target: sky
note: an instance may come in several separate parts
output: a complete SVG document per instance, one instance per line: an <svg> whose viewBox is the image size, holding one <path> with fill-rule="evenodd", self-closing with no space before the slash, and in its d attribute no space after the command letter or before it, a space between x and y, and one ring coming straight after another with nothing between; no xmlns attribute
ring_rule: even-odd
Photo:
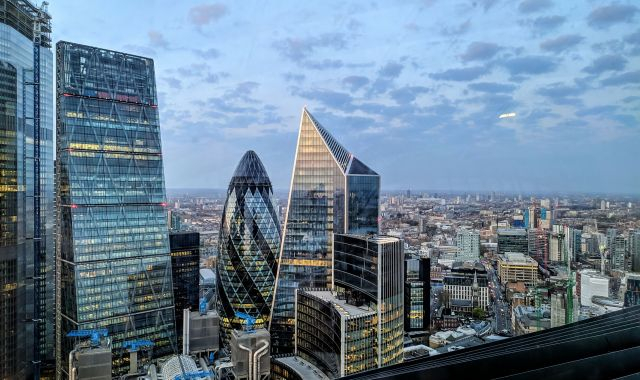
<svg viewBox="0 0 640 380"><path fill-rule="evenodd" d="M276 190L289 188L302 107L306 105L315 118L355 155L380 174L383 189L424 189L446 191L581 192L640 193L640 3L635 1L497 0L347 1L238 1L234 2L49 0L54 41L65 40L154 58L158 93L166 185L170 188L226 188L235 167L246 150L255 150L262 160ZM515 112L515 117L498 117Z"/></svg>

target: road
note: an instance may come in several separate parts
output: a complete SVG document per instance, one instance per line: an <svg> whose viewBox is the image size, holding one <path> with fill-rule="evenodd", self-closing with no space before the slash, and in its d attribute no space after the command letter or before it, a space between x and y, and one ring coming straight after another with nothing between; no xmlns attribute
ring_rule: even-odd
<svg viewBox="0 0 640 380"><path fill-rule="evenodd" d="M493 315L492 324L494 332L498 333L505 330L511 333L511 326L510 307L503 293L502 287L501 285L495 269L487 262L485 265L488 275L490 296L493 300L492 307Z"/></svg>

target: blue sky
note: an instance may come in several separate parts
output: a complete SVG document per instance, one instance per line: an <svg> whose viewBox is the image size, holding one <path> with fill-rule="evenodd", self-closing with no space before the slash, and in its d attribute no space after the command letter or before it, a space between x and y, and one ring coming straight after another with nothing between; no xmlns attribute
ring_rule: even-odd
<svg viewBox="0 0 640 380"><path fill-rule="evenodd" d="M235 2L50 0L55 38L148 56L155 59L167 187L225 188L239 159L250 148L260 155L276 188L285 190L289 186L301 109L304 105L345 147L382 175L383 189L401 189L602 192L640 193L640 5L635 1L483 0L364 1L360 2L242 1ZM498 119L499 114L515 112L517 117Z"/></svg>

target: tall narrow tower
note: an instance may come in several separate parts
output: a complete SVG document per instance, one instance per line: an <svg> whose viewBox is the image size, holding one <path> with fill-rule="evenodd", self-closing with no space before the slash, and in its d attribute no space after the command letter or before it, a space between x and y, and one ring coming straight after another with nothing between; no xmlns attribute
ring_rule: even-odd
<svg viewBox="0 0 640 380"><path fill-rule="evenodd" d="M59 375L65 377L73 341L65 336L72 330L106 328L112 340L114 377L127 372L129 355L123 346L125 340L149 339L154 343L153 353L156 358L176 351L170 250L167 224L165 190L153 60L123 53L61 41L57 43L57 142L57 250L56 355Z"/></svg>
<svg viewBox="0 0 640 380"><path fill-rule="evenodd" d="M272 353L288 353L293 352L295 289L303 287L326 288L331 283L332 273L331 269L333 253L333 233L348 233L357 234L378 233L380 176L346 150L305 108L302 114L282 242L279 255L277 280L270 325L272 340Z"/></svg>
<svg viewBox="0 0 640 380"><path fill-rule="evenodd" d="M257 327L265 327L269 319L277 268L276 259L280 244L280 226L273 200L273 192L270 180L262 163L255 152L249 150L242 158L235 171L229 185L221 223L219 238L219 254L217 264L218 311L221 319L221 336L224 345L228 345L231 339L232 330L241 330L247 322L242 316L246 314L255 319Z"/></svg>

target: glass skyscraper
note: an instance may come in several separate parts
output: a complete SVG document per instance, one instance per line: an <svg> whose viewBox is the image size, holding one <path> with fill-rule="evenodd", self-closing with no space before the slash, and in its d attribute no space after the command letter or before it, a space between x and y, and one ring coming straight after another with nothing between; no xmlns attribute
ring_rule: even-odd
<svg viewBox="0 0 640 380"><path fill-rule="evenodd" d="M53 58L49 36L50 29L49 16L44 8L37 8L28 1L0 0L0 371L0 379L19 379L32 378L34 370L53 362L54 281L53 204ZM39 58L39 133L40 149L36 152L34 119L36 92L34 69L34 30L43 31L35 44ZM37 183L35 179L36 165L40 173L39 195L35 192ZM39 204L39 237L36 231L36 203ZM39 264L36 269L34 251L39 250ZM34 363L36 353L34 344L39 344L38 360ZM33 26L37 20L41 20L40 28Z"/></svg>
<svg viewBox="0 0 640 380"><path fill-rule="evenodd" d="M277 353L289 353L293 351L295 289L304 287L327 288L331 283L333 233L378 233L380 177L337 142L313 117L305 108L302 115L282 243L279 256L278 270L270 330L272 338L272 352Z"/></svg>
<svg viewBox="0 0 640 380"><path fill-rule="evenodd" d="M114 376L128 372L128 354L122 345L126 340L147 339L154 342L153 355L158 358L176 351L170 251L168 234L162 157L153 59L61 41L56 44L57 72L57 205L57 266L56 355L59 375L67 377L68 355L75 342L66 336L70 330L107 328L112 339Z"/></svg>
<svg viewBox="0 0 640 380"><path fill-rule="evenodd" d="M263 165L256 153L248 150L243 156L234 173L229 185L221 223L219 238L219 252L217 264L217 274L218 308L221 324L221 335L224 346L229 344L232 329L242 329L246 321L235 314L241 312L256 319L256 327L265 327L269 319L277 267L276 258L279 248L281 236L277 212L273 202L273 192L271 182Z"/></svg>
<svg viewBox="0 0 640 380"><path fill-rule="evenodd" d="M199 271L200 249L200 234L197 232L171 232L169 238L171 255L173 290L175 306L176 330L178 346L182 346L183 324L183 309L189 309L194 311L199 309L199 283L200 275Z"/></svg>

